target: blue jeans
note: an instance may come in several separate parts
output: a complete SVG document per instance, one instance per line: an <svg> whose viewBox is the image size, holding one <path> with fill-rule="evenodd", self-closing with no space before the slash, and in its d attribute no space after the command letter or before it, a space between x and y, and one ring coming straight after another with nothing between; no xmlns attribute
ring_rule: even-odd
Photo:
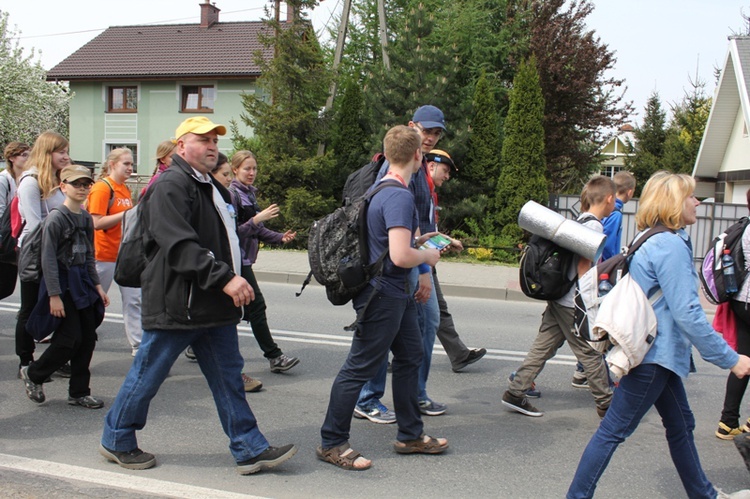
<svg viewBox="0 0 750 499"><path fill-rule="evenodd" d="M584 451L566 498L592 498L598 482L618 445L634 432L644 415L654 406L661 417L672 459L689 498L716 498L716 492L702 469L694 442L693 433L695 422L681 378L676 374L656 364L642 364L633 369L620 382L605 417Z"/></svg>
<svg viewBox="0 0 750 499"><path fill-rule="evenodd" d="M440 320L440 313L437 296L431 274L432 292L426 304L416 304L419 326L422 338L423 358L419 373L419 393L418 397L420 401L427 399L426 384L429 373L434 344ZM387 357L373 378L365 384L360 393L357 406L366 410L377 407L385 392L387 369ZM418 268L414 267L408 275L409 290L416 290L418 285Z"/></svg>
<svg viewBox="0 0 750 499"><path fill-rule="evenodd" d="M422 360L421 341L414 300L385 296L379 292L370 303L362 321L358 323L349 354L333 383L327 412L321 431L322 446L327 449L341 445L349 440L352 414L362 387L386 361L389 349L393 354L393 370L392 389L398 427L397 440L402 441L416 439L422 434L423 426L417 400L419 366ZM373 289L369 286L354 299L354 309L360 311Z"/></svg>
<svg viewBox="0 0 750 499"><path fill-rule="evenodd" d="M235 325L185 330L144 330L141 345L117 396L106 416L101 444L111 450L127 452L138 447L135 432L145 427L150 403L168 374L170 369L177 358L188 346L192 346L202 372L213 395L222 426L230 441L230 451L237 462L249 460L267 449L269 444L258 428L256 420L246 400L241 374L244 362L239 352L237 329Z"/></svg>

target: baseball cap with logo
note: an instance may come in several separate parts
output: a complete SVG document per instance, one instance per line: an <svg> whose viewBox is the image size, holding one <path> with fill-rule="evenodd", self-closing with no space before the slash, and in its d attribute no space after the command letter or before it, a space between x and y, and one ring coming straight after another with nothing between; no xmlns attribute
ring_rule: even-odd
<svg viewBox="0 0 750 499"><path fill-rule="evenodd" d="M79 165L68 165L62 169L60 175L61 181L67 183L71 183L77 180L82 179L87 179L93 182L91 172L87 167Z"/></svg>
<svg viewBox="0 0 750 499"><path fill-rule="evenodd" d="M175 137L177 139L188 133L200 134L204 134L209 132L215 130L218 135L225 135L227 130L225 126L220 124L216 124L206 117L202 116L188 118L181 123L176 130Z"/></svg>
<svg viewBox="0 0 750 499"><path fill-rule="evenodd" d="M442 150L434 149L424 156L428 162L434 162L446 164L450 167L457 172L459 170L448 153Z"/></svg>
<svg viewBox="0 0 750 499"><path fill-rule="evenodd" d="M435 128L440 128L444 130L446 129L445 124L445 120L443 112L438 108L432 105L425 105L418 108L413 115L412 122L419 123L426 129Z"/></svg>

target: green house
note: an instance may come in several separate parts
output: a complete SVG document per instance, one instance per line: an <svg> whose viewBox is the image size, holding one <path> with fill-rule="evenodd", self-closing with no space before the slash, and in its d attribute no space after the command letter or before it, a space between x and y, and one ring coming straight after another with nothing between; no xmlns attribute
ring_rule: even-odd
<svg viewBox="0 0 750 499"><path fill-rule="evenodd" d="M71 157L80 162L101 163L112 148L126 146L134 150L137 175L150 175L155 165L155 154L158 143L172 138L178 123L191 116L206 115L214 122L229 125L230 120L237 121L241 135L250 136L253 132L242 124L239 116L243 111L241 95L255 93L260 70L256 62L256 52L269 59L274 55L260 44L259 35L272 33L261 21L219 23L219 9L207 1L201 5L201 24L138 25L110 27L51 69L46 76L51 81L67 81L74 95L70 108L70 131ZM228 135L221 138L219 146L224 153L233 149Z"/></svg>

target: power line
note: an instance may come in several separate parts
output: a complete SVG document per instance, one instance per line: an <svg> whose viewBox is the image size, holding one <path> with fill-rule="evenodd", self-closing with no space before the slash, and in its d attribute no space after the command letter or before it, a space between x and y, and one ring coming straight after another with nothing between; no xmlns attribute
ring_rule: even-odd
<svg viewBox="0 0 750 499"><path fill-rule="evenodd" d="M70 32L52 33L51 34L33 35L16 37L16 39L22 40L27 39L41 38L63 36L103 31L110 27L106 27L104 28L90 29ZM184 21L195 20L195 16L188 17L141 23L138 25L155 25L180 21ZM262 10L265 8L263 7L257 7L255 8L238 10L234 11L227 11L222 13L226 15L238 13Z"/></svg>

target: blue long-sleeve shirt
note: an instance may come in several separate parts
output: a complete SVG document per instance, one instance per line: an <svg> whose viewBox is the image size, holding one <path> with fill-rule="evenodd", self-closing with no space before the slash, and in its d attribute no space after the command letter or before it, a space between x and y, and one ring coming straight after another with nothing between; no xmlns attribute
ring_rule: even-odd
<svg viewBox="0 0 750 499"><path fill-rule="evenodd" d="M623 203L619 198L615 198L615 208L610 215L602 220L603 232L607 237L601 258L605 260L615 255L620 253L622 245L621 243L622 235L622 211Z"/></svg>
<svg viewBox="0 0 750 499"><path fill-rule="evenodd" d="M731 349L726 342L710 325L700 303L697 290L697 274L693 264L693 252L689 235L681 228L674 234L670 232L659 233L649 238L633 256L629 267L631 276L649 297L661 288L664 295L656 301L653 306L657 321L657 333L654 343L643 360L644 364L657 364L687 378L690 364L691 344L695 346L703 359L725 369L731 368L739 361L738 354Z"/></svg>

